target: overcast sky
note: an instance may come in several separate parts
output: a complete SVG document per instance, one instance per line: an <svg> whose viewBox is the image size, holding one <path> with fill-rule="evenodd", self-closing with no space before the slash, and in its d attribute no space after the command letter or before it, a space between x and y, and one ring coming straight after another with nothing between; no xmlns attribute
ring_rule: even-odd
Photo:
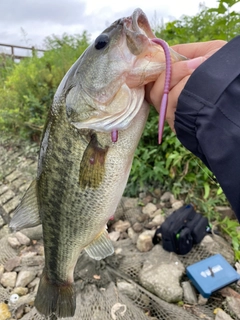
<svg viewBox="0 0 240 320"><path fill-rule="evenodd" d="M38 48L43 48L43 41L45 37L54 34L61 36L65 32L69 34L81 34L85 29L91 36L92 41L110 24L119 18L131 15L135 8L140 7L147 15L152 26L158 20L164 19L164 21L180 18L183 14L193 15L199 12L199 3L204 2L207 7L217 7L217 0L134 0L39 0L0 0L0 10L1 14L0 23L0 43L28 46L35 46ZM0 47L1 52L3 47Z"/></svg>

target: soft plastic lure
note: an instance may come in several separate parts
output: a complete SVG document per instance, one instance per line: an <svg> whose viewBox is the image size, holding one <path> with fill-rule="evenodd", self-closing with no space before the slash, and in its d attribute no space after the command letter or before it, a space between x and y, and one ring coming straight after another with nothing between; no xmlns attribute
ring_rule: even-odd
<svg viewBox="0 0 240 320"><path fill-rule="evenodd" d="M167 44L164 40L156 38L155 37L152 41L162 46L162 47L164 51L166 62L166 70L164 88L163 95L160 107L159 115L158 136L158 143L161 144L166 114L168 99L168 95L170 87L171 73L172 68L171 65L171 58L169 48ZM113 143L117 142L118 138L118 131L114 129L111 133L111 139Z"/></svg>
<svg viewBox="0 0 240 320"><path fill-rule="evenodd" d="M170 87L171 73L172 69L171 62L171 58L169 48L167 44L164 40L156 38L155 37L152 41L162 46L162 47L164 51L166 62L166 68L165 79L163 95L161 102L159 113L159 117L158 136L158 143L161 144L166 114L168 99L168 95Z"/></svg>

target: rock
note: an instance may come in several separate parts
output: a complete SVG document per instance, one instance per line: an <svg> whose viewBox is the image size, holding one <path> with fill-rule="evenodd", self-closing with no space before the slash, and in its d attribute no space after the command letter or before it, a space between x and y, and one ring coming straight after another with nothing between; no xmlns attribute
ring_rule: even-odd
<svg viewBox="0 0 240 320"><path fill-rule="evenodd" d="M127 209L133 208L137 207L138 203L138 199L136 198L129 198L123 197L122 199L124 208Z"/></svg>
<svg viewBox="0 0 240 320"><path fill-rule="evenodd" d="M149 215L151 219L152 218L153 218L158 215L162 215L163 212L162 209L157 209L156 211Z"/></svg>
<svg viewBox="0 0 240 320"><path fill-rule="evenodd" d="M185 281L183 282L182 283L183 292L184 302L185 302L189 304L197 304L197 302L198 302L196 293L195 289L191 284L189 281Z"/></svg>
<svg viewBox="0 0 240 320"><path fill-rule="evenodd" d="M13 270L16 267L20 265L20 262L21 258L17 256L15 257L14 257L10 259L6 262L4 266L5 270L9 272Z"/></svg>
<svg viewBox="0 0 240 320"><path fill-rule="evenodd" d="M1 228L5 223L5 222L2 217L1 214L1 206L0 209L0 230Z"/></svg>
<svg viewBox="0 0 240 320"><path fill-rule="evenodd" d="M0 282L2 277L2 276L4 272L4 266L0 264Z"/></svg>
<svg viewBox="0 0 240 320"><path fill-rule="evenodd" d="M156 188L156 190L155 188L153 192L154 194L158 199L161 195L161 189L160 188Z"/></svg>
<svg viewBox="0 0 240 320"><path fill-rule="evenodd" d="M230 310L235 316L236 314L237 319L240 319L240 299L236 298L232 296L233 297L227 297L226 299L229 311Z"/></svg>
<svg viewBox="0 0 240 320"><path fill-rule="evenodd" d="M1 304L0 302L0 320L8 320L11 316L11 315L8 305L2 302Z"/></svg>
<svg viewBox="0 0 240 320"><path fill-rule="evenodd" d="M2 276L1 280L1 284L5 287L8 288L6 287L11 287L11 288L15 287L16 280L17 276L17 273L15 272L5 272Z"/></svg>
<svg viewBox="0 0 240 320"><path fill-rule="evenodd" d="M13 212L16 208L18 205L20 201L20 197L18 196L15 197L6 203L3 207L6 213L9 214Z"/></svg>
<svg viewBox="0 0 240 320"><path fill-rule="evenodd" d="M233 320L232 317L231 317L222 310L223 309L218 308L216 312L216 315L215 320Z"/></svg>
<svg viewBox="0 0 240 320"><path fill-rule="evenodd" d="M18 308L15 312L15 315L16 319L21 319L23 316L25 306L23 304L22 306Z"/></svg>
<svg viewBox="0 0 240 320"><path fill-rule="evenodd" d="M42 225L40 225L35 227L34 227L21 230L22 235L23 234L32 240L40 240L42 237Z"/></svg>
<svg viewBox="0 0 240 320"><path fill-rule="evenodd" d="M152 238L153 237L145 232L141 233L143 234L140 234L137 240L137 244L136 245L138 250L142 252L146 252L151 250L153 247Z"/></svg>
<svg viewBox="0 0 240 320"><path fill-rule="evenodd" d="M44 256L44 246L38 243L34 246L34 249L37 253L38 255L43 256Z"/></svg>
<svg viewBox="0 0 240 320"><path fill-rule="evenodd" d="M22 174L21 172L16 170L17 171L12 172L11 174L6 177L6 180L9 182L11 182L15 180L21 176Z"/></svg>
<svg viewBox="0 0 240 320"><path fill-rule="evenodd" d="M159 214L155 216L151 223L152 223L153 226L161 226L162 224L165 220L164 216Z"/></svg>
<svg viewBox="0 0 240 320"><path fill-rule="evenodd" d="M16 287L24 287L28 285L35 277L36 276L36 272L34 271L30 271L24 270L26 271L22 270L24 271L20 271L18 275L16 283Z"/></svg>
<svg viewBox="0 0 240 320"><path fill-rule="evenodd" d="M21 255L22 259L30 259L35 256L37 255L37 253L34 249L33 247L28 247L21 251Z"/></svg>
<svg viewBox="0 0 240 320"><path fill-rule="evenodd" d="M198 304L204 306L202 305L206 305L208 301L208 299L203 297L201 294L199 294L198 299Z"/></svg>
<svg viewBox="0 0 240 320"><path fill-rule="evenodd" d="M3 185L0 186L0 195L4 194L8 189L8 186L3 184Z"/></svg>
<svg viewBox="0 0 240 320"><path fill-rule="evenodd" d="M178 302L182 300L183 291L179 283L180 278L183 273L182 266L179 266L172 263L163 264L149 268L143 268L141 271L140 280L142 284L146 289L155 294L162 299L170 303L174 303Z"/></svg>
<svg viewBox="0 0 240 320"><path fill-rule="evenodd" d="M182 201L174 201L176 202L172 203L172 207L174 210L178 210L180 208L184 205L184 202Z"/></svg>
<svg viewBox="0 0 240 320"><path fill-rule="evenodd" d="M120 236L120 232L118 231L113 231L108 234L108 235L111 241L117 241L118 240Z"/></svg>
<svg viewBox="0 0 240 320"><path fill-rule="evenodd" d="M11 247L15 249L20 247L21 245L16 237L14 237L10 236L9 238L8 236L8 243L9 243Z"/></svg>
<svg viewBox="0 0 240 320"><path fill-rule="evenodd" d="M150 195L146 195L146 196L142 198L142 201L144 205L146 205L151 202L153 201L153 197Z"/></svg>
<svg viewBox="0 0 240 320"><path fill-rule="evenodd" d="M125 231L120 233L120 238L119 239L121 240L128 239L128 233Z"/></svg>
<svg viewBox="0 0 240 320"><path fill-rule="evenodd" d="M26 314L30 312L31 310L31 309L28 305L27 308L26 306L24 310L25 314Z"/></svg>
<svg viewBox="0 0 240 320"><path fill-rule="evenodd" d="M120 292L127 296L128 297L133 300L135 300L137 296L136 290L136 286L135 286L131 283L124 281L119 281L118 283L117 281L117 286Z"/></svg>
<svg viewBox="0 0 240 320"><path fill-rule="evenodd" d="M161 196L160 200L163 202L165 202L169 201L174 198L173 194L170 192L166 192Z"/></svg>
<svg viewBox="0 0 240 320"><path fill-rule="evenodd" d="M148 203L147 205L142 208L143 215L144 214L148 214L149 216L150 217L157 209L156 205L152 203Z"/></svg>
<svg viewBox="0 0 240 320"><path fill-rule="evenodd" d="M27 236L20 232L16 232L15 235L15 236L18 240L20 243L20 244L28 246L29 244L30 246L30 242L31 242L29 238Z"/></svg>
<svg viewBox="0 0 240 320"><path fill-rule="evenodd" d="M0 205L3 205L13 198L15 195L15 193L11 190L9 189L8 191L1 195L0 200Z"/></svg>
<svg viewBox="0 0 240 320"><path fill-rule="evenodd" d="M15 309L16 308L19 308L23 306L25 307L26 304L34 305L33 304L35 297L36 293L34 292L32 292L28 294L20 297L19 298L14 304Z"/></svg>
<svg viewBox="0 0 240 320"><path fill-rule="evenodd" d="M28 292L28 288L24 287L15 287L12 292L12 294L16 294L20 296L23 296L27 294Z"/></svg>
<svg viewBox="0 0 240 320"><path fill-rule="evenodd" d="M143 229L143 227L141 223L137 222L132 226L132 229L136 232L141 232Z"/></svg>
<svg viewBox="0 0 240 320"><path fill-rule="evenodd" d="M149 306L150 302L150 298L145 294L140 292L136 287L134 284L123 281L121 281L117 283L117 286L120 292L128 297L132 300L138 301L138 304L141 305L145 306L145 308Z"/></svg>
<svg viewBox="0 0 240 320"><path fill-rule="evenodd" d="M200 244L200 246L204 247L204 251L205 249L209 254L214 255L220 253L232 266L234 263L234 255L233 250L230 244L221 237L215 234L213 235L206 235L203 239Z"/></svg>
<svg viewBox="0 0 240 320"><path fill-rule="evenodd" d="M128 236L132 241L135 245L137 243L138 235L133 229L133 228L130 227L128 230Z"/></svg>
<svg viewBox="0 0 240 320"><path fill-rule="evenodd" d="M16 179L18 180L13 180L15 181L11 183L11 188L13 188L13 190L17 190L15 191L19 190L20 187L24 184L25 184L25 180L20 178Z"/></svg>
<svg viewBox="0 0 240 320"><path fill-rule="evenodd" d="M236 262L235 265L236 270L240 275L240 262Z"/></svg>
<svg viewBox="0 0 240 320"><path fill-rule="evenodd" d="M144 222L149 219L149 215L147 214L142 214L144 213L140 214L137 218L137 221L141 223Z"/></svg>
<svg viewBox="0 0 240 320"><path fill-rule="evenodd" d="M185 269L183 265L178 258L174 253L170 253L164 250L160 245L156 245L149 253L148 257L144 263L142 268L139 274L139 281L146 289L155 294L165 301L174 303L182 300L183 291L180 285L180 278L183 276Z"/></svg>
<svg viewBox="0 0 240 320"><path fill-rule="evenodd" d="M28 288L34 288L36 285L38 287L40 280L40 278L36 277L38 278L36 278L28 284Z"/></svg>
<svg viewBox="0 0 240 320"><path fill-rule="evenodd" d="M4 225L4 226L0 228L0 242L2 239L3 238L8 235L9 235L9 229L8 225ZM1 257L0 259L1 261Z"/></svg>
<svg viewBox="0 0 240 320"><path fill-rule="evenodd" d="M118 221L115 223L114 223L112 227L115 231L124 232L130 227L130 222L128 221L124 221L120 220Z"/></svg>
<svg viewBox="0 0 240 320"><path fill-rule="evenodd" d="M123 215L125 220L128 220L131 224L132 225L136 222L138 217L141 213L141 209L139 208L129 208L131 209L127 209L124 213L124 215Z"/></svg>

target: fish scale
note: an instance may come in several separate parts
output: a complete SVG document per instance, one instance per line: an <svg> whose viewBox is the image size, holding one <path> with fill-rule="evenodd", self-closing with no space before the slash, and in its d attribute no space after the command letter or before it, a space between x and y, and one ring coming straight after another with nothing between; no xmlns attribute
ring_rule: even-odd
<svg viewBox="0 0 240 320"><path fill-rule="evenodd" d="M37 179L33 181L23 198L10 224L11 228L15 230L36 225L42 223L45 258L45 265L41 278L35 302L36 309L46 316L53 314L61 318L74 316L76 307L76 296L73 276L78 257L84 249L92 259L101 260L115 252L106 230L106 224L115 211L120 200L127 182L134 154L148 117L149 105L144 99L144 85L155 80L165 68L165 59L163 49L151 40L155 38L148 21L141 9L136 9L130 17L120 19L107 28L83 54L68 71L58 88L44 128L39 157ZM183 59L175 53L172 56L172 62Z"/></svg>

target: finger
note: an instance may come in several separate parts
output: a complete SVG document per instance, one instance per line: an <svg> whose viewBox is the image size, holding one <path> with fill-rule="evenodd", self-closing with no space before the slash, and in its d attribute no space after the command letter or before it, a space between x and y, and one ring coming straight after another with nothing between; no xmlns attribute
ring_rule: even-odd
<svg viewBox="0 0 240 320"><path fill-rule="evenodd" d="M184 61L177 62L172 65L172 69L170 85L169 91L170 90L185 77L191 74L195 68L196 69L204 60L205 62L205 58L201 57L192 60ZM152 84L149 86L147 90L148 90L147 94L148 94L150 98L149 99L153 104L156 108L158 111L162 98L162 96L165 83L165 72L164 70L156 81L154 85Z"/></svg>
<svg viewBox="0 0 240 320"><path fill-rule="evenodd" d="M173 50L191 59L196 57L203 56L209 57L228 42L221 40L215 40L213 41L204 42L192 43L175 45L171 47Z"/></svg>
<svg viewBox="0 0 240 320"><path fill-rule="evenodd" d="M149 102L147 103L153 104L151 100L150 95L152 89L154 85L154 82L151 82L146 85L145 86L145 99Z"/></svg>
<svg viewBox="0 0 240 320"><path fill-rule="evenodd" d="M177 106L178 99L190 76L191 75L188 75L181 79L181 80L177 85L173 87L168 96L168 102L166 116L166 120L168 123L171 129L171 130L175 132L174 126L175 114L175 113Z"/></svg>

